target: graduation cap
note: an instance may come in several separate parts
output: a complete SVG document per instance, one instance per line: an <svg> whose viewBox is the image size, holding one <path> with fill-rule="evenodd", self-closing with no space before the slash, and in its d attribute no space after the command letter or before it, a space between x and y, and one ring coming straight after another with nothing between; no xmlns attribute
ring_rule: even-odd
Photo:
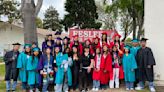
<svg viewBox="0 0 164 92"><path fill-rule="evenodd" d="M78 35L74 35L73 38L79 37L78 36Z"/></svg>
<svg viewBox="0 0 164 92"><path fill-rule="evenodd" d="M124 48L129 50L131 47L128 45L127 44Z"/></svg>
<svg viewBox="0 0 164 92"><path fill-rule="evenodd" d="M89 41L90 44L91 42L91 40L90 39L86 39L88 40L84 40L86 41L84 42Z"/></svg>
<svg viewBox="0 0 164 92"><path fill-rule="evenodd" d="M121 35L117 33L115 35L114 33L114 38L118 36L120 39L121 37Z"/></svg>
<svg viewBox="0 0 164 92"><path fill-rule="evenodd" d="M107 35L107 33L105 32L103 32L102 35Z"/></svg>
<svg viewBox="0 0 164 92"><path fill-rule="evenodd" d="M93 37L94 41L96 39L100 40L100 39L97 35L94 39Z"/></svg>
<svg viewBox="0 0 164 92"><path fill-rule="evenodd" d="M11 45L22 45L19 43L14 43Z"/></svg>
<svg viewBox="0 0 164 92"><path fill-rule="evenodd" d="M133 39L132 42L137 43L140 41L137 39Z"/></svg>
<svg viewBox="0 0 164 92"><path fill-rule="evenodd" d="M60 45L56 45L53 47L57 48L60 48Z"/></svg>
<svg viewBox="0 0 164 92"><path fill-rule="evenodd" d="M32 45L30 44L25 44L24 47L27 48L31 48Z"/></svg>
<svg viewBox="0 0 164 92"><path fill-rule="evenodd" d="M141 38L140 42L141 41L145 41L145 42L149 39L145 38Z"/></svg>
<svg viewBox="0 0 164 92"><path fill-rule="evenodd" d="M106 43L103 43L102 47L103 45L103 47L106 46L109 48L111 47Z"/></svg>
<svg viewBox="0 0 164 92"><path fill-rule="evenodd" d="M63 39L64 40L65 39L70 40L70 37L69 39L66 35Z"/></svg>
<svg viewBox="0 0 164 92"><path fill-rule="evenodd" d="M35 47L34 49L33 47L33 52L41 50L37 47Z"/></svg>
<svg viewBox="0 0 164 92"><path fill-rule="evenodd" d="M58 40L63 40L59 37L55 38Z"/></svg>
<svg viewBox="0 0 164 92"><path fill-rule="evenodd" d="M52 36L52 34L47 34L49 35L45 35L48 36Z"/></svg>
<svg viewBox="0 0 164 92"><path fill-rule="evenodd" d="M78 45L74 45L73 44L72 49L73 47L78 48Z"/></svg>
<svg viewBox="0 0 164 92"><path fill-rule="evenodd" d="M58 31L54 34L57 35L61 35L61 33L62 32Z"/></svg>
<svg viewBox="0 0 164 92"><path fill-rule="evenodd" d="M100 49L101 51L101 47L100 46L96 46L96 49Z"/></svg>

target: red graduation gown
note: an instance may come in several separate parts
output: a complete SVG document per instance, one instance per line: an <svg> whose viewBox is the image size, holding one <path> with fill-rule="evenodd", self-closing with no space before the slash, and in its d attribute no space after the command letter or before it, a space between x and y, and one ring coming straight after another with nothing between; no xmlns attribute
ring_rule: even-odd
<svg viewBox="0 0 164 92"><path fill-rule="evenodd" d="M92 75L93 80L97 80L100 81L100 77L101 73L100 71L93 70L93 77ZM97 63L97 54L94 59L94 64L96 65L94 65L96 69ZM101 57L100 55L100 59L101 61ZM100 64L101 66L101 62L100 60Z"/></svg>
<svg viewBox="0 0 164 92"><path fill-rule="evenodd" d="M105 58L102 54L101 60L100 69L100 76L101 74L100 79L100 83L103 84L108 84L110 77L110 75L112 71L112 59L110 54L108 54ZM106 70L106 72L103 71Z"/></svg>

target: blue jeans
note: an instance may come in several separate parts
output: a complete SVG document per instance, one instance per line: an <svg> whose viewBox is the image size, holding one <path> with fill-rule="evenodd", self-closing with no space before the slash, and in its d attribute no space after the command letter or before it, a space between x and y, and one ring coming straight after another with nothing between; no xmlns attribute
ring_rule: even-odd
<svg viewBox="0 0 164 92"><path fill-rule="evenodd" d="M27 86L27 82L22 82L22 89L25 90L26 90L28 85Z"/></svg>
<svg viewBox="0 0 164 92"><path fill-rule="evenodd" d="M33 85L29 85L30 89L38 88L39 86L39 84L35 84Z"/></svg>
<svg viewBox="0 0 164 92"><path fill-rule="evenodd" d="M93 88L100 88L100 82L96 80L93 80Z"/></svg>
<svg viewBox="0 0 164 92"><path fill-rule="evenodd" d="M134 82L126 82L126 88L130 88L128 89L134 88Z"/></svg>
<svg viewBox="0 0 164 92"><path fill-rule="evenodd" d="M140 80L139 85L140 87L144 88L145 82L141 81ZM149 88L154 88L154 83L149 81Z"/></svg>
<svg viewBox="0 0 164 92"><path fill-rule="evenodd" d="M11 85L11 81L6 81L6 90L10 90ZM13 81L12 88L12 90L16 90L17 82L18 81Z"/></svg>
<svg viewBox="0 0 164 92"><path fill-rule="evenodd" d="M46 83L43 83L42 92L46 92L49 84L48 80Z"/></svg>

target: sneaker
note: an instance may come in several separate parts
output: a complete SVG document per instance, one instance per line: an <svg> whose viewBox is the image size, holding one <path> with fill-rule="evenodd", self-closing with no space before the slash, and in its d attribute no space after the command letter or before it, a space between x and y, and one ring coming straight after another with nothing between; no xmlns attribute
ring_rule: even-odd
<svg viewBox="0 0 164 92"><path fill-rule="evenodd" d="M95 88L95 91L98 91L99 89L100 88Z"/></svg>
<svg viewBox="0 0 164 92"><path fill-rule="evenodd" d="M143 88L139 86L134 89L136 90L143 90Z"/></svg>
<svg viewBox="0 0 164 92"><path fill-rule="evenodd" d="M150 90L150 92L156 92L155 88L153 87L151 87Z"/></svg>
<svg viewBox="0 0 164 92"><path fill-rule="evenodd" d="M134 90L134 88L130 88L130 90Z"/></svg>
<svg viewBox="0 0 164 92"><path fill-rule="evenodd" d="M131 89L127 88L126 87L126 91L129 91Z"/></svg>
<svg viewBox="0 0 164 92"><path fill-rule="evenodd" d="M95 91L96 89L97 88L92 88L92 91Z"/></svg>
<svg viewBox="0 0 164 92"><path fill-rule="evenodd" d="M84 88L81 92L85 92Z"/></svg>

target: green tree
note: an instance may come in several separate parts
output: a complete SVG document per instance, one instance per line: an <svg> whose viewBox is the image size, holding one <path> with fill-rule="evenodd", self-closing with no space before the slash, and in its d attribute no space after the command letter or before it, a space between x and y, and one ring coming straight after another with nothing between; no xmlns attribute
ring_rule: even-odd
<svg viewBox="0 0 164 92"><path fill-rule="evenodd" d="M46 17L43 19L43 28L47 29L50 28L54 31L58 31L56 30L62 31L61 28L62 30L62 25L60 24L59 15L56 9L52 6L50 6L46 11L44 16Z"/></svg>
<svg viewBox="0 0 164 92"><path fill-rule="evenodd" d="M113 0L112 4L107 6L106 11L107 9L108 13L115 13L116 17L121 17L130 16L130 20L132 20L132 24L130 25L129 25L133 33L133 38L138 38L139 40L142 34L143 36L144 26L143 28L144 22L144 0ZM121 14L124 13L123 15Z"/></svg>
<svg viewBox="0 0 164 92"><path fill-rule="evenodd" d="M8 17L8 22L11 23L14 21L12 20L19 19L21 18L20 13L20 11L16 8L21 4L19 2L12 0L0 0L0 16L2 16L3 15Z"/></svg>
<svg viewBox="0 0 164 92"><path fill-rule="evenodd" d="M43 28L43 24L42 20L38 17L36 19L36 24L37 28Z"/></svg>
<svg viewBox="0 0 164 92"><path fill-rule="evenodd" d="M93 0L66 0L65 7L66 10L68 14L66 14L62 22L66 29L70 27L77 26L82 29L88 28L92 28L99 29L101 27L101 23L97 22L96 20L98 19L98 15L96 9L97 9L95 3L95 1Z"/></svg>

